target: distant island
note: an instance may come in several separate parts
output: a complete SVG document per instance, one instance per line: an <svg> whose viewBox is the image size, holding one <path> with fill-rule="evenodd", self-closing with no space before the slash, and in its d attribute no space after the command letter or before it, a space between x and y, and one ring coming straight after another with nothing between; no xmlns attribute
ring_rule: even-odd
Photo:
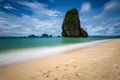
<svg viewBox="0 0 120 80"><path fill-rule="evenodd" d="M51 35L49 35L45 33L40 36L32 35L34 34L27 36L30 37L43 37L41 38L46 37L54 37Z"/></svg>
<svg viewBox="0 0 120 80"><path fill-rule="evenodd" d="M76 8L75 8L73 9L72 9L68 11L67 12L64 19L62 26L62 36L65 37L88 37L88 33L82 28L81 29L80 22L78 12Z"/></svg>
<svg viewBox="0 0 120 80"><path fill-rule="evenodd" d="M52 37L52 35L44 34L43 33L41 37Z"/></svg>

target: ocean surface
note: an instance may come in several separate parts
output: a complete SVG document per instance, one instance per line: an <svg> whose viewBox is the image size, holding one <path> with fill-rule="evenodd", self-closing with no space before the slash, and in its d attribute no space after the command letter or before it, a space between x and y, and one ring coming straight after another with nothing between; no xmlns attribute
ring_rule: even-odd
<svg viewBox="0 0 120 80"><path fill-rule="evenodd" d="M59 37L45 38L31 38L33 37L29 38L31 37L27 38L7 38L3 37L5 38L0 38L0 52L9 50L13 50L22 49L28 48L43 47L48 47L55 46L64 45L76 43L80 43L92 41L99 40L109 39L113 39L120 38L120 37L94 37L80 38L67 38Z"/></svg>

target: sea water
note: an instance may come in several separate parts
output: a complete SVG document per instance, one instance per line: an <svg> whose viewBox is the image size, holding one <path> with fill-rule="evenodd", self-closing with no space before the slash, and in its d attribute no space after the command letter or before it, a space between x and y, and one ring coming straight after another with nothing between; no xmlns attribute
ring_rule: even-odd
<svg viewBox="0 0 120 80"><path fill-rule="evenodd" d="M103 42L108 41L108 39L115 39L120 38L120 37L95 37L79 38L69 38L55 37L57 38L53 37L55 38L0 38L0 66L14 63L28 60L32 59L41 58L46 56L50 56L51 55L63 53L63 52L76 49L79 48L81 48L94 45L99 44ZM22 49L24 50L21 50Z"/></svg>
<svg viewBox="0 0 120 80"><path fill-rule="evenodd" d="M120 38L120 37L94 37L80 38L71 38L57 37L42 38L31 38L33 37L25 38L18 38L14 37L16 38L5 37L7 38L3 37L5 38L0 38L0 52L3 51L10 50L23 49L27 48L31 48L42 47L40 48L45 47L49 47L54 46L65 45L69 44L80 43L92 41L97 40L109 39Z"/></svg>

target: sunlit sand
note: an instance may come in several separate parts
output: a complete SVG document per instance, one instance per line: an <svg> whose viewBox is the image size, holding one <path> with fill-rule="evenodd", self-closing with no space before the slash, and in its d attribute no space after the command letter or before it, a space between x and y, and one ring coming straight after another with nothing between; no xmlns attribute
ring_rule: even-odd
<svg viewBox="0 0 120 80"><path fill-rule="evenodd" d="M61 52L63 54L56 54L49 56L51 55L41 58L37 58L31 59L24 61L13 63L8 65L4 65L0 66L0 80L120 80L120 43L120 39L115 39L117 40L109 40L102 42L98 44L93 45L86 47L80 48L76 48L73 50L72 50Z"/></svg>

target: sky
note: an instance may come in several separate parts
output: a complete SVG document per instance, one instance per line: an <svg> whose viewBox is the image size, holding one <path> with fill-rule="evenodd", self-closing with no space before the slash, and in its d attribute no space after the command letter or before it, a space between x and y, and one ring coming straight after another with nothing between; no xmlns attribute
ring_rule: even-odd
<svg viewBox="0 0 120 80"><path fill-rule="evenodd" d="M89 36L120 36L120 9L119 4L120 6L120 0L0 0L0 36L3 37L3 36L8 37L17 37L33 35L40 36L45 33L51 35L56 36L60 36L62 31L61 26L62 28L62 22L63 22L66 11L67 11L73 8L77 8L79 13L80 23L81 21L81 27L88 32Z"/></svg>

